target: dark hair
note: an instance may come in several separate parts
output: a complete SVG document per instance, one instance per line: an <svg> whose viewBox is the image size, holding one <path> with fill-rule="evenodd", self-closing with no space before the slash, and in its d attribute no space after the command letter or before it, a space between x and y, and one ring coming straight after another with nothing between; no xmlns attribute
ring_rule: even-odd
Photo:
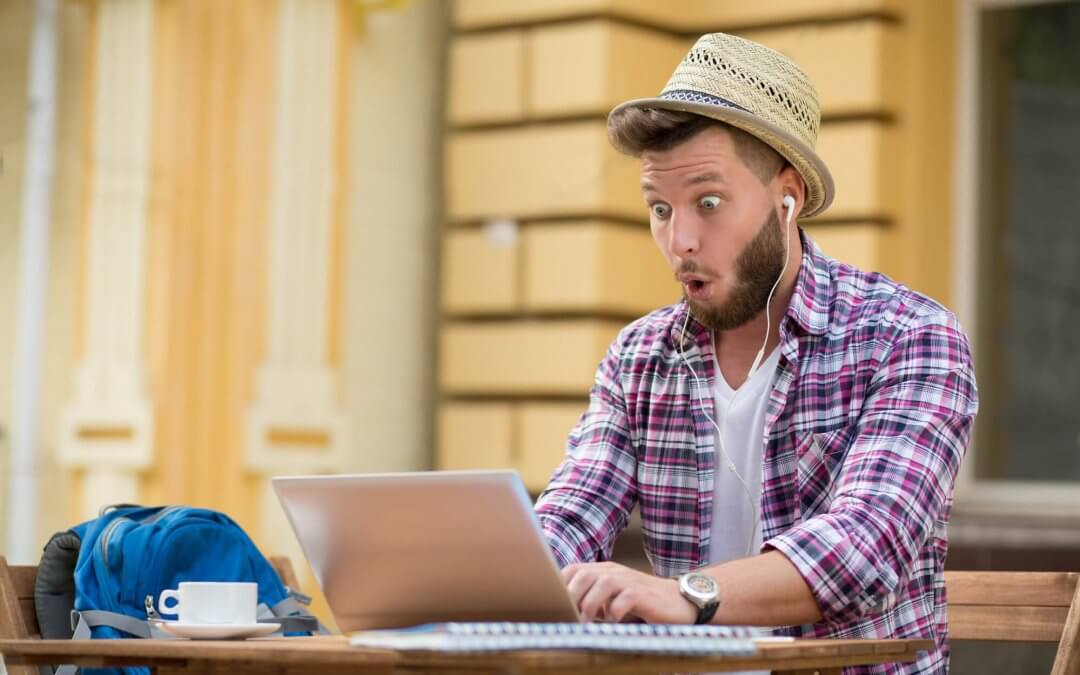
<svg viewBox="0 0 1080 675"><path fill-rule="evenodd" d="M611 143L621 152L638 158L647 151L667 151L688 141L706 129L716 127L726 130L732 138L737 156L764 184L771 180L787 165L787 161L774 149L748 132L721 121L688 112L657 109L627 108L611 116L608 121L608 132Z"/></svg>

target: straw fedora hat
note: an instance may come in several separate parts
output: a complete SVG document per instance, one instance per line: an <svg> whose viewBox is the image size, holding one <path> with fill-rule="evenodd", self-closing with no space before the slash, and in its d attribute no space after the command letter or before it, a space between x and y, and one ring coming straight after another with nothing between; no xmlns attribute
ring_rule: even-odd
<svg viewBox="0 0 1080 675"><path fill-rule="evenodd" d="M678 66L658 97L630 100L612 110L609 119L630 108L678 110L713 118L744 130L768 144L794 166L806 183L807 192L801 216L808 217L820 214L828 207L834 196L834 184L827 166L817 154L815 148L820 121L820 106L814 85L805 73L785 56L761 44L723 33L714 33L701 36Z"/></svg>

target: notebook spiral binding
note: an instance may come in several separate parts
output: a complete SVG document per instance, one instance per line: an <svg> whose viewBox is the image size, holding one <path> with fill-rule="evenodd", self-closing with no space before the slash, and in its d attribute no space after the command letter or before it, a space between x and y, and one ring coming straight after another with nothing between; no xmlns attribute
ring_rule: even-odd
<svg viewBox="0 0 1080 675"><path fill-rule="evenodd" d="M431 650L461 652L481 652L544 649L565 649L683 655L714 655L753 656L757 651L755 640L769 635L760 629L743 626L714 626L613 623L581 623L452 622L440 624L430 624L402 630L370 631L354 634L351 639L353 646L413 650Z"/></svg>

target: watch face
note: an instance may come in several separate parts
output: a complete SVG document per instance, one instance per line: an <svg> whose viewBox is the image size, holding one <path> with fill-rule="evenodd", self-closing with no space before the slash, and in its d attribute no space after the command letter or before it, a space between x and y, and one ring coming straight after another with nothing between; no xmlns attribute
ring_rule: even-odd
<svg viewBox="0 0 1080 675"><path fill-rule="evenodd" d="M716 588L715 580L709 576L702 574L693 574L688 577L687 583L691 590L702 595L707 595L713 593Z"/></svg>
<svg viewBox="0 0 1080 675"><path fill-rule="evenodd" d="M719 586L713 577L700 573L693 572L683 575L680 579L680 590L683 596L699 607L704 607L710 604L718 602L719 592Z"/></svg>

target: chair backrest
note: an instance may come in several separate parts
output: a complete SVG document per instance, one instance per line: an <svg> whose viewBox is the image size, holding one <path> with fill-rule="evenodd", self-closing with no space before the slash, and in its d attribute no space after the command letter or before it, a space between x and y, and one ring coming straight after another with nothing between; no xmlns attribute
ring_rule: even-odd
<svg viewBox="0 0 1080 675"><path fill-rule="evenodd" d="M15 639L41 638L34 608L34 583L37 570L36 566L9 566L5 558L0 555L0 639ZM7 666L8 675L37 675L38 668L30 666Z"/></svg>
<svg viewBox="0 0 1080 675"><path fill-rule="evenodd" d="M34 609L34 584L37 566L9 566L5 558L0 555L0 638L9 639L38 638L40 634Z"/></svg>
<svg viewBox="0 0 1080 675"><path fill-rule="evenodd" d="M959 640L1038 642L1058 643L1058 648L1052 675L1080 675L1080 574L1069 572L988 572L946 571L945 575L950 639Z"/></svg>

